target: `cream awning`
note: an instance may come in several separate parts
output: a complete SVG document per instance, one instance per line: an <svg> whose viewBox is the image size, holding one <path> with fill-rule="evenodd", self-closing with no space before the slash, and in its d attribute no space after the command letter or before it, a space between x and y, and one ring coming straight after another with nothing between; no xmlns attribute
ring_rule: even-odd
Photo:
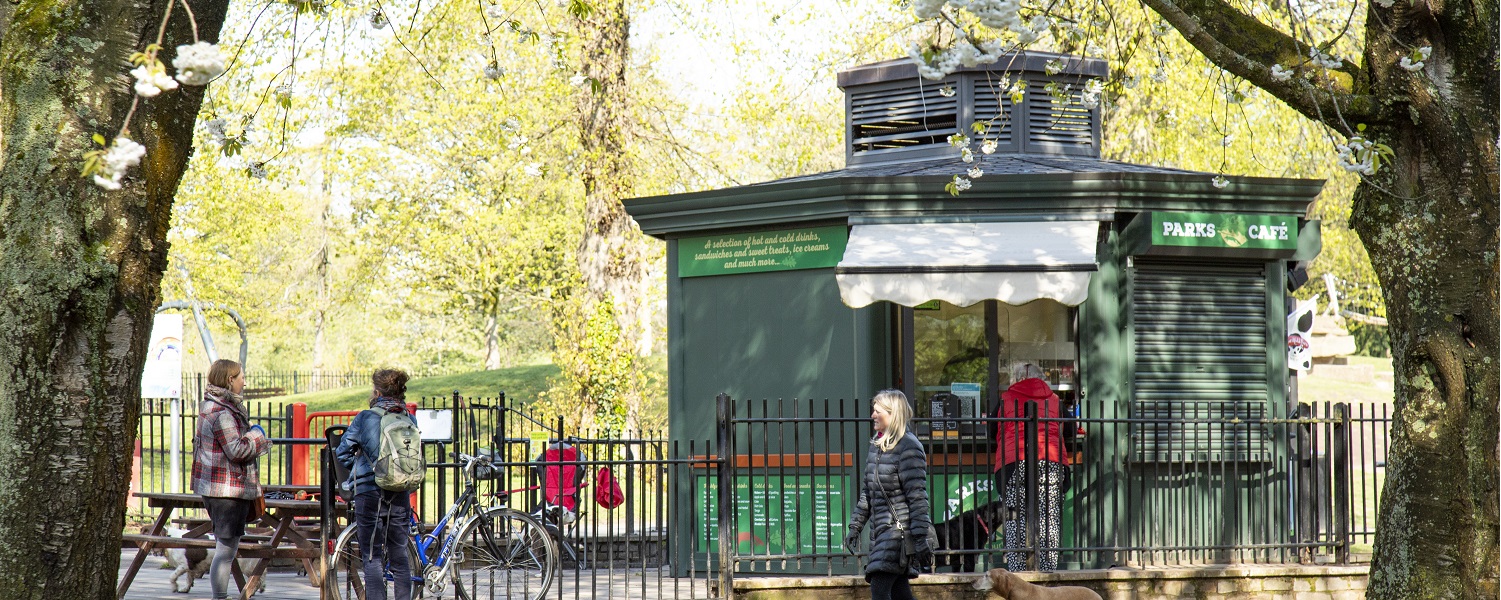
<svg viewBox="0 0 1501 600"><path fill-rule="evenodd" d="M844 256L835 271L843 302L854 309L882 300L910 307L934 299L965 307L990 298L1015 306L1044 297L1073 307L1085 301L1091 273L1097 269L1095 254L1099 225L1097 221L1039 221L992 223L932 223L853 225Z"/></svg>

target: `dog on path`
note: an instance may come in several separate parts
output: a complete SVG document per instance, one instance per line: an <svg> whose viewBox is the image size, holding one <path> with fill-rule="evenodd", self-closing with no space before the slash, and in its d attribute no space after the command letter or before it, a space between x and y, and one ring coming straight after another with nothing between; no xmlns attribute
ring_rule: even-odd
<svg viewBox="0 0 1501 600"><path fill-rule="evenodd" d="M1006 510L1003 502L995 501L962 513L950 519L934 525L934 530L939 543L939 550L980 550L986 547L993 535L999 532ZM953 555L940 553L935 558L937 567L957 567L957 572L974 572L978 554L961 554Z"/></svg>
<svg viewBox="0 0 1501 600"><path fill-rule="evenodd" d="M210 568L215 552L214 548L190 548L168 548L163 551L167 561L162 568L173 568L170 578L173 593L190 593L196 579L203 577ZM169 536L180 538L187 532L182 529L169 527L165 530ZM246 572L252 567L253 559L237 559L242 572ZM265 592L265 579L263 576L257 587L257 593ZM179 583L184 575L188 575L185 583Z"/></svg>
<svg viewBox="0 0 1501 600"><path fill-rule="evenodd" d="M1007 600L1102 600L1099 594L1088 588L1077 586L1043 587L1028 582L1003 568L996 568L987 572L986 576L979 579L974 587L981 590L986 590Z"/></svg>

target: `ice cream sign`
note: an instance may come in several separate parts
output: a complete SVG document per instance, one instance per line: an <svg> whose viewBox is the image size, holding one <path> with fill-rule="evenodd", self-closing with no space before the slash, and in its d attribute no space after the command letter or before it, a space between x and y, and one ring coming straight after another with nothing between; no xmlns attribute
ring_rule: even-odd
<svg viewBox="0 0 1501 600"><path fill-rule="evenodd" d="M1173 246L1290 250L1297 249L1298 221L1297 216L1283 215L1262 215L1205 213L1153 212L1151 216L1152 244L1162 246Z"/></svg>

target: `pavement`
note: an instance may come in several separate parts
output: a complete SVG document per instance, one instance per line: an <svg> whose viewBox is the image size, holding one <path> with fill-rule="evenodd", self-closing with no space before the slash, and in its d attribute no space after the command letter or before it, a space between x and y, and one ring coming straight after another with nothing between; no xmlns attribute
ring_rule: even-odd
<svg viewBox="0 0 1501 600"><path fill-rule="evenodd" d="M674 579L655 569L638 569L631 570L568 570L560 574L547 595L565 600L591 599L632 600L710 599L709 582L705 579ZM199 600L211 598L211 588L206 576L196 580L190 593L173 593L170 581L172 569L164 568L165 558L154 556L147 558L125 596L125 600ZM260 600L319 600L319 590L311 585L299 567L272 567L266 576L266 590L253 597ZM126 549L121 552L118 582L137 553L135 549ZM231 597L238 597L238 588L231 582ZM451 588L441 597L453 598Z"/></svg>
<svg viewBox="0 0 1501 600"><path fill-rule="evenodd" d="M206 575L196 580L190 593L173 593L170 578L173 571L169 568L161 568L165 563L165 557L152 556L147 558L126 594L125 600L198 600L212 597L211 588ZM256 594L253 598L267 600L319 600L319 590L309 584L308 578L299 572L297 567L277 567L269 570L266 579L266 591ZM133 549L126 549L121 551L121 558L117 582L121 579L137 551ZM231 579L231 596L235 595L238 590ZM188 578L185 574L178 583L183 583Z"/></svg>

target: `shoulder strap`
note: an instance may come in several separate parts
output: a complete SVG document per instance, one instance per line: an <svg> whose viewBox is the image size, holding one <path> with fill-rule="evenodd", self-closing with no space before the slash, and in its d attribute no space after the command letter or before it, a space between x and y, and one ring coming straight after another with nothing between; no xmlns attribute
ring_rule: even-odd
<svg viewBox="0 0 1501 600"><path fill-rule="evenodd" d="M891 510L895 528L900 531L907 531L907 525L896 519L895 509L895 505L886 489L881 485L878 477L876 482L887 502L889 510ZM898 462L896 475L899 486L901 485L900 466ZM909 508L908 512L909 521L911 517Z"/></svg>

